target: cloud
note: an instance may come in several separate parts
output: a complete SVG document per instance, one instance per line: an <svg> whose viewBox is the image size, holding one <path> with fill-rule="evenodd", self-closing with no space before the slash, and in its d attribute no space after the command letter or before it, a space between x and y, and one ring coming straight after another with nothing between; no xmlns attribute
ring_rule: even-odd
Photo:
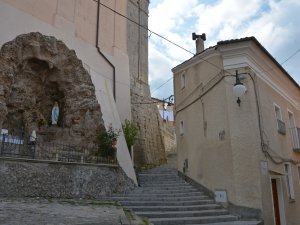
<svg viewBox="0 0 300 225"><path fill-rule="evenodd" d="M234 39L249 36L255 36L262 45L281 63L295 52L300 46L300 0L249 0L246 2L239 0L220 0L216 1L184 0L152 0L150 5L149 28L169 39L191 52L195 52L195 44L191 39L191 33L195 32L200 34L205 32L207 35L206 47L215 45L218 41L223 40ZM157 81L163 82L167 79L172 76L171 68L188 59L193 55L159 38L152 35L150 39L149 50L149 67L151 84L157 83ZM300 59L300 52L282 65L299 84L300 82L300 75L297 63ZM161 72L164 75L157 75ZM159 94L158 90L155 95ZM151 5L154 2L153 8Z"/></svg>
<svg viewBox="0 0 300 225"><path fill-rule="evenodd" d="M150 5L150 12L149 27L151 28L155 28L155 31L161 34L161 35L165 35L167 33L172 29L178 26L181 26L186 18L191 16L190 9L191 9L196 6L197 6L198 2L197 0L176 0L176 2L173 0L165 0L161 1L153 1L160 4L156 4L155 3L156 7L151 7L152 2Z"/></svg>

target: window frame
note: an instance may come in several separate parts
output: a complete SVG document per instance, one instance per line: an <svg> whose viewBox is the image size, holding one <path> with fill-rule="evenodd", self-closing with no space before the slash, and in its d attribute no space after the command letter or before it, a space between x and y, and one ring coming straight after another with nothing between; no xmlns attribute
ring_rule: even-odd
<svg viewBox="0 0 300 225"><path fill-rule="evenodd" d="M280 120L283 121L282 116L282 114L281 107L275 103L273 103L274 107L275 114L275 118ZM279 111L280 118L277 117L276 108L280 110Z"/></svg>
<svg viewBox="0 0 300 225"><path fill-rule="evenodd" d="M182 74L181 72L180 79L181 83L180 81L181 84L181 89L184 89L186 86L186 74L184 71Z"/></svg>
<svg viewBox="0 0 300 225"><path fill-rule="evenodd" d="M292 168L290 163L284 163L284 169L286 182L287 194L289 201L295 201L295 192L294 188L292 172ZM285 170L287 169L288 171Z"/></svg>
<svg viewBox="0 0 300 225"><path fill-rule="evenodd" d="M274 109L276 124L278 133L283 134L281 135L285 135L286 133L286 125L284 121L283 120L282 111L280 106L275 103L273 103L274 107ZM280 125L281 123L281 127Z"/></svg>
<svg viewBox="0 0 300 225"><path fill-rule="evenodd" d="M300 164L297 164L297 170L298 176L299 184L300 186Z"/></svg>
<svg viewBox="0 0 300 225"><path fill-rule="evenodd" d="M180 137L181 136L185 135L184 134L184 121L182 120L181 119L179 125L180 123L179 128Z"/></svg>

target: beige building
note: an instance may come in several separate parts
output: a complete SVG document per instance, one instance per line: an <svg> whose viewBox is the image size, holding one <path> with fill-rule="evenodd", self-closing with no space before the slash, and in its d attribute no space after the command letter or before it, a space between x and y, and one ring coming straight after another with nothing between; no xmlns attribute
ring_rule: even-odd
<svg viewBox="0 0 300 225"><path fill-rule="evenodd" d="M232 212L236 212L245 217L261 218L266 225L298 225L300 220L300 87L295 81L254 37L218 42L216 46L203 50L203 41L198 37L198 54L174 68L175 115L178 155L178 169L190 179L206 188L214 196L217 201L226 204ZM238 104L232 88L236 82L236 70L240 79L246 89Z"/></svg>
<svg viewBox="0 0 300 225"><path fill-rule="evenodd" d="M172 100L174 96L173 95L168 98L163 100L155 98L152 98L153 103L156 104L158 110L160 121L161 127L161 131L166 155L175 154L176 152L176 137L175 130L174 109L174 105L172 102Z"/></svg>
<svg viewBox="0 0 300 225"><path fill-rule="evenodd" d="M69 49L73 49L90 75L95 86L97 99L101 107L102 115L106 128L111 124L115 128L121 128L121 122L126 119L131 119L130 75L128 70L130 65L127 50L127 20L113 12L113 10L119 12L120 14L127 15L128 0L105 0L99 1L85 0L0 0L0 46L15 39L18 35L25 34L32 32L37 32L47 36L52 36L59 40L63 41ZM120 164L129 177L136 181L135 175L123 134L118 140L118 160Z"/></svg>

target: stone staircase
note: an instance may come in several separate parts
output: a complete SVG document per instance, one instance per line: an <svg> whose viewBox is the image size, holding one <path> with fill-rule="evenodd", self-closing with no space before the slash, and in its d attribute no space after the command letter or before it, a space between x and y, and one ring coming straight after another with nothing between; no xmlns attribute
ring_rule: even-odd
<svg viewBox="0 0 300 225"><path fill-rule="evenodd" d="M115 195L111 198L120 202L124 208L131 209L139 216L146 217L155 225L183 225L185 224L194 225L258 225L259 221L239 221L238 216L230 215L228 211L217 204L205 194L187 183L177 175L177 170L166 167L160 167L154 169L139 173L139 180L140 186L128 194L124 195Z"/></svg>

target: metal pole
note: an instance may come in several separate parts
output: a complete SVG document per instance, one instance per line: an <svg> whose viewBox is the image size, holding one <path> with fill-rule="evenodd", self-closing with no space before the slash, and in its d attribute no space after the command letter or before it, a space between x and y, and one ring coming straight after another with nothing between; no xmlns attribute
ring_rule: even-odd
<svg viewBox="0 0 300 225"><path fill-rule="evenodd" d="M2 139L1 152L0 151L1 155L2 157L4 147L5 137L3 133L2 135Z"/></svg>

